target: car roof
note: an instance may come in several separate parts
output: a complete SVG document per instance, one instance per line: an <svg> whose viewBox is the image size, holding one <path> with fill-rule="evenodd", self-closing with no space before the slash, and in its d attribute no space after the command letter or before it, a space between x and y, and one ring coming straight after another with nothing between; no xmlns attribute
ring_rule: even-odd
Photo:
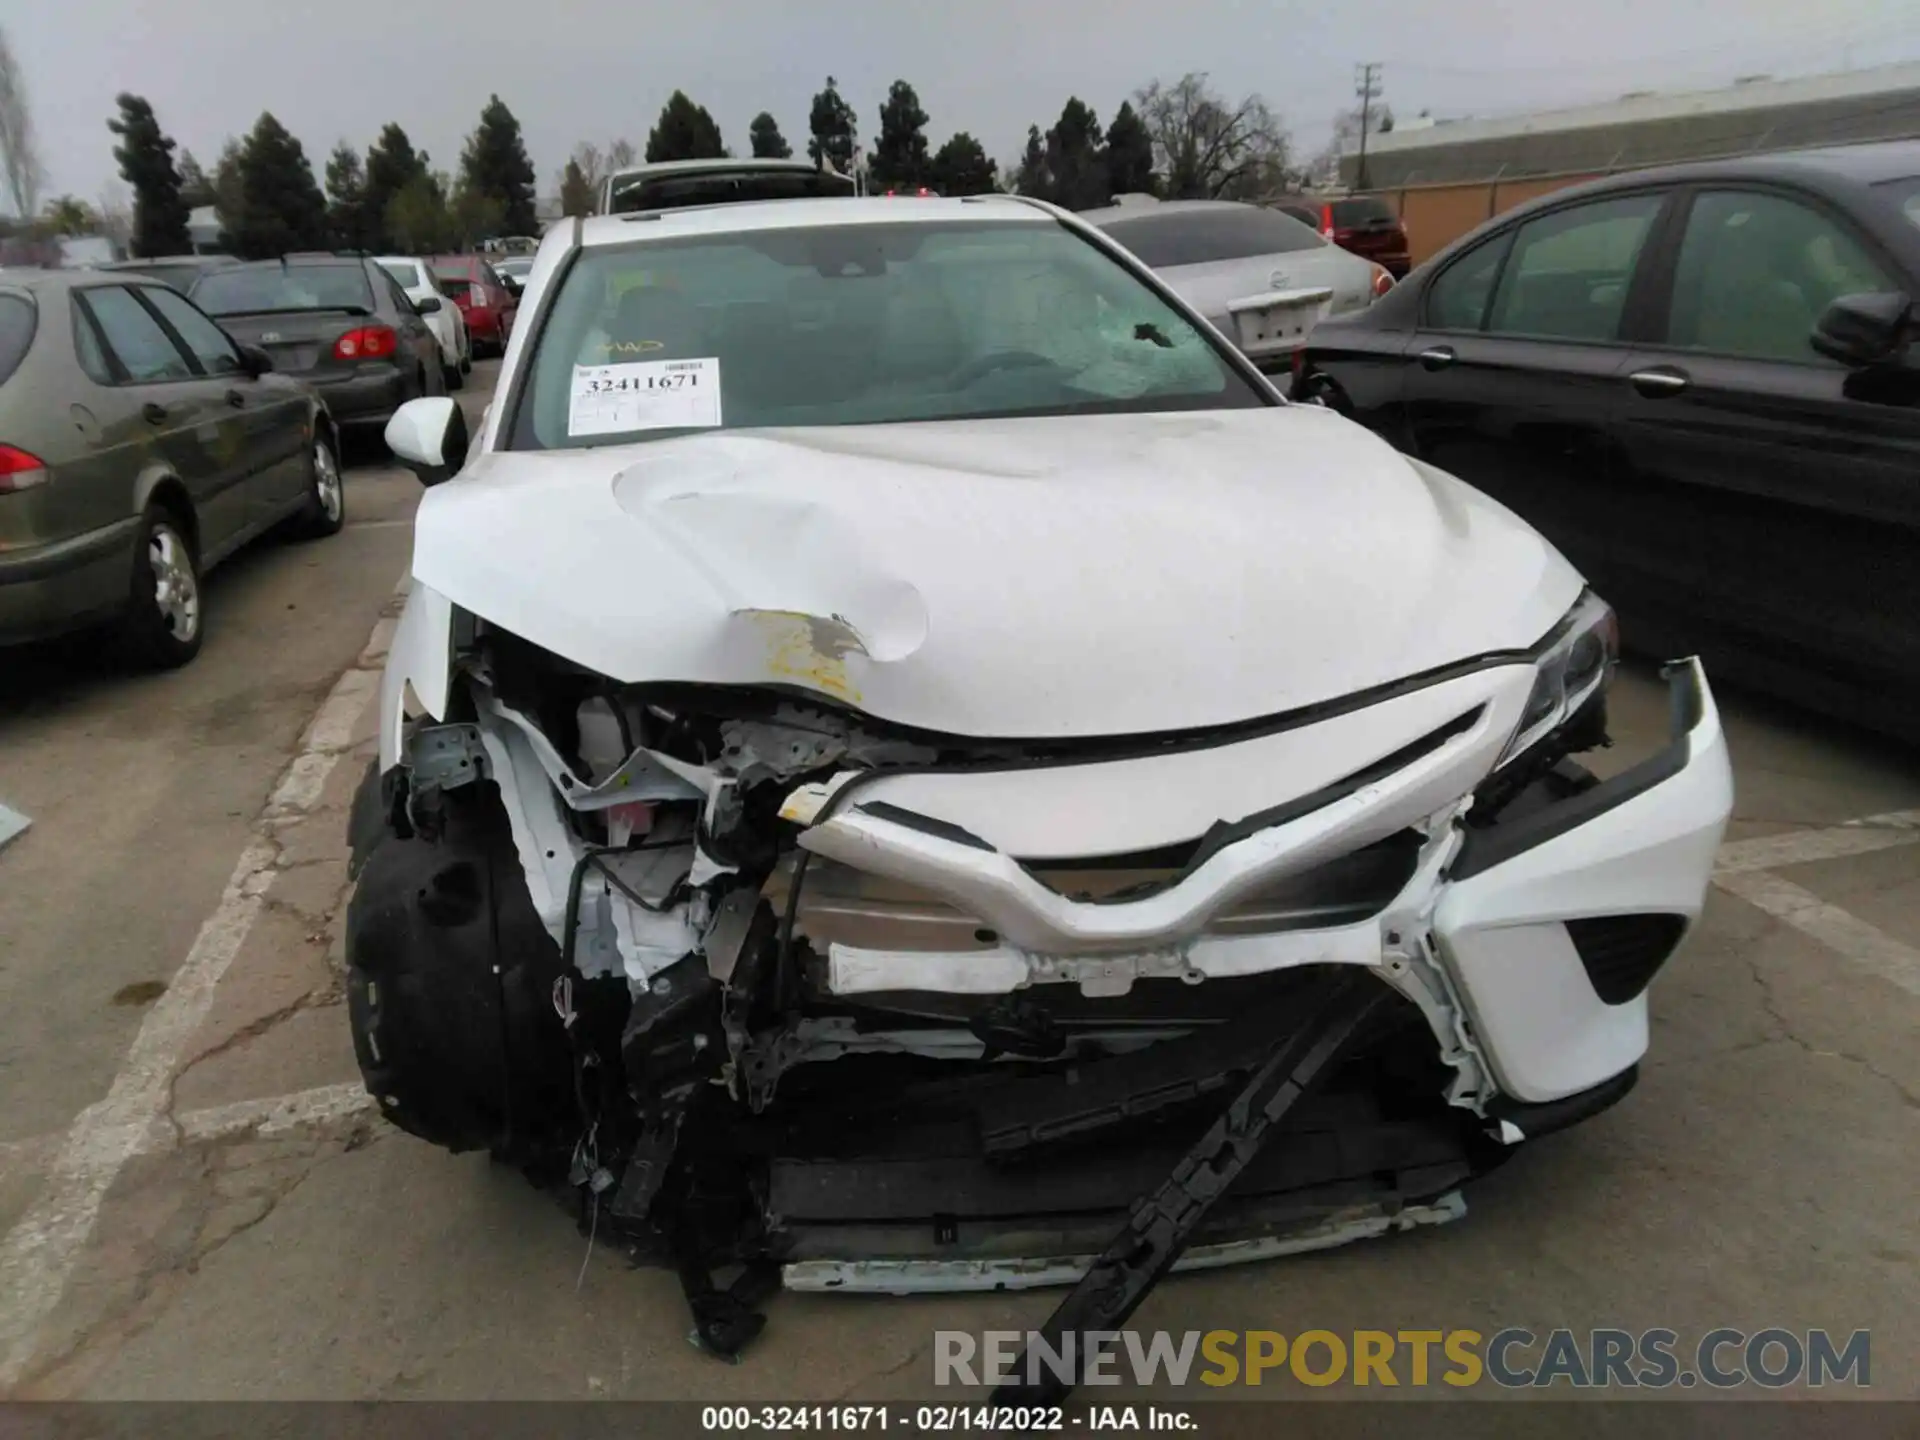
<svg viewBox="0 0 1920 1440"><path fill-rule="evenodd" d="M1653 185L1668 185L1731 180L1792 180L1827 192L1920 174L1920 141L1898 141L1849 146L1828 147L1692 161L1633 170L1551 191L1504 212L1472 232L1477 235L1497 222L1503 224L1573 200Z"/></svg>
<svg viewBox="0 0 1920 1440"><path fill-rule="evenodd" d="M359 256L341 256L322 253L308 254L291 254L281 257L240 262L233 266L220 268L235 268L257 270L276 268L350 268L363 266L365 261Z"/></svg>
<svg viewBox="0 0 1920 1440"><path fill-rule="evenodd" d="M651 177L655 175L667 175L697 173L705 171L812 171L818 168L813 162L805 159L765 157L718 157L644 163L612 172L609 178L615 180Z"/></svg>
<svg viewBox="0 0 1920 1440"><path fill-rule="evenodd" d="M1112 206L1081 212L1080 218L1101 228L1121 220L1150 219L1157 216L1260 209L1267 208L1244 202L1225 200L1172 200L1149 205Z"/></svg>
<svg viewBox="0 0 1920 1440"><path fill-rule="evenodd" d="M1770 158L1778 161L1821 169L1866 183L1920 176L1920 140L1903 140L1782 152Z"/></svg>
<svg viewBox="0 0 1920 1440"><path fill-rule="evenodd" d="M6 267L0 269L0 288L38 292L60 292L105 284L143 286L160 290L173 290L166 282L144 275L128 273L112 273L93 267L66 269L37 269Z"/></svg>
<svg viewBox="0 0 1920 1440"><path fill-rule="evenodd" d="M886 223L1029 222L1051 217L1049 210L1016 196L988 195L962 198L923 197L819 198L732 202L585 218L581 223L579 244L589 248L637 241L717 234L737 234L812 227L837 228Z"/></svg>
<svg viewBox="0 0 1920 1440"><path fill-rule="evenodd" d="M189 265L205 267L221 267L241 263L237 258L230 255L208 255L186 254L158 256L101 262L89 268L103 270L129 270L161 265Z"/></svg>

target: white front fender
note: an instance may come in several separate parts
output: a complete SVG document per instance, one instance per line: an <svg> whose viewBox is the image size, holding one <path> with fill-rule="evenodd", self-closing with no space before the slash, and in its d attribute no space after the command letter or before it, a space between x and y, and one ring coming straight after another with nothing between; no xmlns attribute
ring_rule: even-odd
<svg viewBox="0 0 1920 1440"><path fill-rule="evenodd" d="M399 762L402 750L402 734L409 694L419 708L436 720L444 719L448 708L452 662L452 604L444 595L416 581L411 585L383 671L380 700L380 769L383 774Z"/></svg>

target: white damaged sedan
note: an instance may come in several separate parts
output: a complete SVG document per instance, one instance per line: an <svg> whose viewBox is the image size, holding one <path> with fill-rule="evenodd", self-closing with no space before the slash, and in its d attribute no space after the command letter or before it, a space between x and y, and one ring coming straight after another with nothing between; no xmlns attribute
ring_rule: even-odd
<svg viewBox="0 0 1920 1440"><path fill-rule="evenodd" d="M393 1123L452 1150L489 1149L568 1201L591 1232L679 1270L704 1345L737 1353L774 1287L896 1292L1066 1284L1055 1331L1114 1329L1168 1270L1278 1255L1460 1215L1459 1187L1529 1140L1603 1110L1629 1091L1648 1040L1648 985L1697 919L1733 794L1716 708L1697 662L1670 665L1672 740L1647 763L1599 782L1571 757L1602 742L1616 639L1612 613L1553 548L1507 510L1324 409L1287 404L1227 342L1126 252L1063 211L1000 195L967 200L773 201L569 221L543 241L490 411L472 442L452 400L411 401L386 433L424 480L409 595L384 677L380 758L356 800L349 950L353 1035L368 1087Z"/></svg>

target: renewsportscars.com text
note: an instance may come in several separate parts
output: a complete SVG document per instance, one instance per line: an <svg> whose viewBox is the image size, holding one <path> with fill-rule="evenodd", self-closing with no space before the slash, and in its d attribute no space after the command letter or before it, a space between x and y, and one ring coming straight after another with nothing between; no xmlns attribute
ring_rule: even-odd
<svg viewBox="0 0 1920 1440"><path fill-rule="evenodd" d="M1687 1344L1672 1329L1555 1329L1541 1333L1514 1326L1486 1335L1476 1330L1236 1331L1092 1331L1064 1334L1056 1344L1035 1331L935 1332L935 1385L1037 1384L1049 1377L1087 1385L1259 1386L1264 1384L1467 1387L1488 1384L1509 1388L1715 1388L1849 1385L1860 1389L1871 1385L1871 1334L1861 1329L1839 1336L1824 1330L1713 1328Z"/></svg>

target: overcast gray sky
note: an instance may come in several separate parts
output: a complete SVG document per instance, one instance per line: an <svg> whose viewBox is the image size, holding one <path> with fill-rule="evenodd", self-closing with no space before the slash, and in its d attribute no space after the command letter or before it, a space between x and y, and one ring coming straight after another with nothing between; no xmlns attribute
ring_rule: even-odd
<svg viewBox="0 0 1920 1440"><path fill-rule="evenodd" d="M68 191L93 202L115 174L106 122L122 89L146 95L165 130L210 168L226 136L242 133L268 108L302 141L317 170L338 139L363 149L390 119L449 170L490 91L498 91L519 118L545 194L573 144L625 135L641 146L668 93L680 87L715 114L728 144L744 154L750 117L768 108L798 152L806 137L808 100L831 72L859 113L863 142L871 143L887 83L905 77L919 91L934 146L955 130L970 130L1003 166L1017 158L1029 122L1049 126L1070 94L1080 95L1105 123L1121 100L1151 79L1199 69L1233 97L1257 90L1283 115L1303 149L1323 143L1334 111L1350 102L1355 61L1384 61L1384 94L1397 113L1488 114L1607 99L1630 89L1711 87L1748 72L1795 74L1920 59L1920 0L1176 0L816 0L803 6L763 0L307 0L13 0L0 13L28 81L51 196Z"/></svg>

